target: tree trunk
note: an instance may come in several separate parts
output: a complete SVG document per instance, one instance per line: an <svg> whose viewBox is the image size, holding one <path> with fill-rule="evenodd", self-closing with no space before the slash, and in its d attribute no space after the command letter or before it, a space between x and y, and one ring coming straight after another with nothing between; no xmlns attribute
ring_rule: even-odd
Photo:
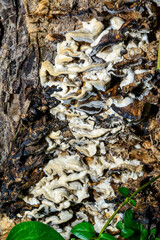
<svg viewBox="0 0 160 240"><path fill-rule="evenodd" d="M39 72L42 62L47 60L53 63L57 52L57 43L65 40L65 33L81 28L81 21L87 21L95 18L105 24L109 20L109 15L106 11L104 5L110 6L112 1L104 2L100 0L60 0L56 1L46 0L17 0L1 0L0 7L0 62L1 66L0 79L0 158L1 169L0 171L1 193L1 213L14 218L19 210L31 209L31 206L18 199L18 195L22 193L26 194L30 186L36 183L44 176L44 172L40 170L50 157L45 154L47 148L47 144L45 138L51 130L57 131L63 128L67 128L67 123L64 121L60 121L51 115L49 109L58 105L59 101L50 95L57 90L53 88L44 89L41 85L39 76ZM150 38L152 44L150 51L154 50L154 56L151 62L153 69L153 83L155 91L146 97L146 101L143 106L138 106L138 103L131 109L124 110L139 115L138 107L142 112L146 103L150 102L154 111L156 107L156 114L149 121L146 129L144 118L137 124L141 124L138 129L137 139L132 143L126 140L126 148L131 158L140 160L143 157L142 163L145 170L144 176L139 180L134 181L133 187L131 181L127 182L129 188L136 187L146 180L148 175L154 175L159 169L159 164L158 160L160 156L159 141L158 137L159 135L160 111L158 99L160 95L158 82L160 78L158 74L155 70L157 49L156 41L157 41L155 32ZM148 209L154 207L155 211L152 215L159 216L159 206L157 206L157 200L159 196L159 191L156 185L150 199L155 200L155 207L149 202ZM5 238L5 225L7 221L6 233L14 225L10 220L3 216L1 223L4 229L2 238ZM134 18L134 13L127 14L123 11L116 14L126 20ZM117 144L108 144L108 148L115 150L125 148L124 139L123 145ZM141 143L144 151L139 153L140 150L133 151L132 146ZM135 124L134 129L126 128L126 135L129 136L129 131L136 133L137 129ZM118 109L114 106L114 111L121 115L127 113ZM145 196L139 199L138 207L140 208L142 198L145 202ZM140 11L135 12L139 18ZM154 26L156 33L158 26ZM114 94L115 88L110 91ZM115 1L120 5L120 0ZM143 210L145 213L145 206L143 205ZM141 133L147 131L146 135ZM126 1L122 1L124 5Z"/></svg>

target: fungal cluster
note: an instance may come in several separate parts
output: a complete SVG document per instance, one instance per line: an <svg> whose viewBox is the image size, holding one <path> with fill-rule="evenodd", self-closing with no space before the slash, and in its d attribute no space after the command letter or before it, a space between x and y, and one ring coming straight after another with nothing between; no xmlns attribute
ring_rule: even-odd
<svg viewBox="0 0 160 240"><path fill-rule="evenodd" d="M60 127L57 131L52 131L46 138L48 145L46 153L50 155L50 160L43 170L45 175L36 185L31 187L27 196L21 196L25 202L35 206L32 211L26 211L23 216L38 220L51 225L60 232L63 236L68 238L71 227L82 221L91 221L95 226L95 230L99 233L105 221L111 216L119 202L118 187L129 182L136 180L144 175L144 162L148 156L143 157L136 155L137 152L146 153L145 146L136 131L146 132L146 125L150 124L148 116L152 108L157 114L154 103L147 103L155 83L155 63L157 56L157 44L149 41L150 27L154 18L154 14L148 6L149 18L147 24L143 18L136 20L127 20L123 17L113 15L106 24L94 18L87 22L82 22L81 28L65 34L65 40L57 44L57 54L54 64L49 61L42 62L40 72L41 83L44 88L53 87L57 90L51 96L58 100L58 104L50 110L51 114L60 121L66 122L65 126ZM108 229L116 231L115 225L122 215L120 213ZM108 12L116 11L109 4L103 7Z"/></svg>

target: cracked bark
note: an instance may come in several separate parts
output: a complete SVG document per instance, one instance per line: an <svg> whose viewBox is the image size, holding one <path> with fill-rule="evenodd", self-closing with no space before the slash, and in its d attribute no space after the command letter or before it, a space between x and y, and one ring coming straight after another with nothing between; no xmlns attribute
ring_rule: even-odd
<svg viewBox="0 0 160 240"><path fill-rule="evenodd" d="M25 23L25 10L23 5L21 1L16 0L14 1L9 0L7 1L1 1L0 6L1 21L0 25L1 33L0 42L1 40L0 57L1 55L0 62L1 66L0 79L0 142L1 142L0 146L1 154L0 161L3 162L5 161L9 152L11 142L15 134L21 117L27 110L28 106L27 102L24 102L25 97L26 93L25 90L28 86L32 86L36 87L39 82L38 71L38 67L39 63L36 57L36 49L32 44L31 46Z"/></svg>

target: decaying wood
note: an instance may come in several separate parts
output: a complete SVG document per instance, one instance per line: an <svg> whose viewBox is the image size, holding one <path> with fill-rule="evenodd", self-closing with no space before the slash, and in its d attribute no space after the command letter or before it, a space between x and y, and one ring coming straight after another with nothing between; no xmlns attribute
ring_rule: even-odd
<svg viewBox="0 0 160 240"><path fill-rule="evenodd" d="M26 114L22 116L16 135L13 140L12 146L10 150L10 154L8 155L7 164L4 164L3 175L1 179L1 208L3 212L9 212L11 217L11 212L17 211L18 206L14 207L14 203L17 202L18 196L21 192L28 188L38 181L43 177L43 173L38 169L43 166L46 157L45 152L47 145L45 138L49 133L52 129L59 130L60 124L65 126L67 124L58 122L56 127L56 119L53 119L55 123L53 127L51 123L52 118L49 113L49 108L57 106L59 102L55 98L49 97L53 92L58 90L56 88L52 87L44 90L42 88L38 89L30 89L29 95L30 105ZM22 201L20 201L20 207L22 207Z"/></svg>
<svg viewBox="0 0 160 240"><path fill-rule="evenodd" d="M27 190L44 176L44 172L40 169L49 158L45 153L47 146L45 138L51 130L56 130L63 129L63 135L71 134L67 128L67 122L62 122L50 115L49 109L58 105L58 101L50 95L55 91L59 91L54 86L50 88L42 88L39 81L39 73L40 63L45 60L54 61L56 54L56 43L63 41L65 37L64 33L77 29L81 27L81 20L89 20L94 17L102 21L107 22L109 14L115 14L127 20L123 25L120 32L113 32L113 38L109 35L103 37L100 45L95 47L97 52L104 47L108 40L110 44L121 41L123 33L130 28L141 29L148 29L157 28L157 18L155 5L151 6L152 1L148 1L149 6L153 12L153 18L149 18L146 22L146 16L142 15L142 9L146 1L131 1L127 4L128 1L110 1L90 0L76 1L22 0L8 1L2 0L0 7L0 61L1 65L0 80L0 131L1 167L0 176L1 190L0 201L1 212L6 213L11 217L15 217L17 212L21 212L34 207L27 204L19 198L19 194L26 194ZM146 97L144 102L136 101L124 108L119 108L112 104L112 109L126 120L126 115L134 122L128 128L128 132L119 137L119 143L115 145L107 143L108 148L118 149L117 155L121 151L132 159L137 159L143 162L145 173L143 177L138 180L125 184L133 191L150 177L155 175L159 170L160 148L160 105L159 100L160 94L159 87L160 75L155 73L158 46L155 37L148 47L144 46L144 52L137 53L134 59L124 54L125 61L114 64L115 74L120 74L120 69L125 66L138 65L144 64L155 69L150 74L137 76L136 82L139 82L139 89L133 85L128 88L123 89L123 95L132 90L138 94L144 79L151 77L154 86L152 92ZM142 193L137 206L137 211L145 213L152 212L152 218L160 217L160 211L158 202L160 198L159 183L155 183L149 194ZM107 98L108 95L116 97L120 93L118 87L118 82L114 82L103 94L99 92L99 97ZM130 134L134 134L143 147L135 151L132 147L136 142L136 140L129 141ZM106 127L111 118L104 121L97 117L97 122L100 126ZM123 171L124 169L114 169L108 174L114 174L118 176L118 171ZM85 159L89 163L93 159ZM112 203L116 199L110 199ZM117 188L113 183L113 188ZM7 227L12 228L12 224ZM94 192L95 197L98 193ZM150 36L152 41L153 36ZM142 200L144 203L142 207Z"/></svg>

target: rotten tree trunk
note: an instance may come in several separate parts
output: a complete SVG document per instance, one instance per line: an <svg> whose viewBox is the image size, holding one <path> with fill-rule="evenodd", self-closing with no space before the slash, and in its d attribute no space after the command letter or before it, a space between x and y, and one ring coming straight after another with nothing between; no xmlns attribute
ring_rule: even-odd
<svg viewBox="0 0 160 240"><path fill-rule="evenodd" d="M112 5L109 0L107 5L102 8L104 2L100 0L68 0L64 1L34 0L15 0L1 0L0 7L0 64L1 68L0 75L0 161L1 167L0 172L1 192L1 202L0 204L2 211L13 217L14 217L19 209L30 209L30 206L26 204L18 198L18 194L24 191L27 191L29 187L41 179L44 175L43 171L38 170L42 167L44 162L50 159L44 154L47 147L45 139L51 129L56 131L67 127L67 122L62 122L50 115L49 109L58 104L57 100L49 95L58 89L46 89L42 88L39 78L39 71L41 62L48 60L53 62L57 53L56 44L64 40L64 33L80 28L82 24L80 20L89 20L95 18L106 23L109 18L109 14L104 11ZM156 130L158 126L157 120L152 124L156 123L146 141L145 137L140 136L144 151L144 156L138 153L141 150L132 150L132 145L128 140L125 145L108 144L109 149L115 149L126 148L132 158L142 161L147 170L144 176L145 181L147 178L147 174L151 171L155 172L159 166L158 160L160 152L154 143L154 138L158 143ZM141 118L143 106L141 105L137 114L135 114L138 105L137 103L130 109L117 109L116 106L112 106L119 115L129 114ZM153 105L157 104L159 93L154 93L147 98L152 100ZM156 186L154 192L156 192L155 216L159 216L159 206L157 206L158 187ZM122 7L122 11L118 13L120 17L128 20ZM119 68L126 62L121 62L113 67ZM117 91L118 87L114 86L114 89L110 89L110 93ZM156 45L154 41L151 47L155 51ZM153 53L154 57L152 63L155 64L157 58ZM127 15L132 18L135 13L132 12ZM133 186L130 180L128 187ZM157 83L160 77L156 75ZM150 203L149 208L155 207ZM141 14L136 11L137 17ZM136 189L136 180L133 185ZM117 6L121 2L117 0ZM141 126L144 131L145 125ZM142 183L137 180L138 184Z"/></svg>

